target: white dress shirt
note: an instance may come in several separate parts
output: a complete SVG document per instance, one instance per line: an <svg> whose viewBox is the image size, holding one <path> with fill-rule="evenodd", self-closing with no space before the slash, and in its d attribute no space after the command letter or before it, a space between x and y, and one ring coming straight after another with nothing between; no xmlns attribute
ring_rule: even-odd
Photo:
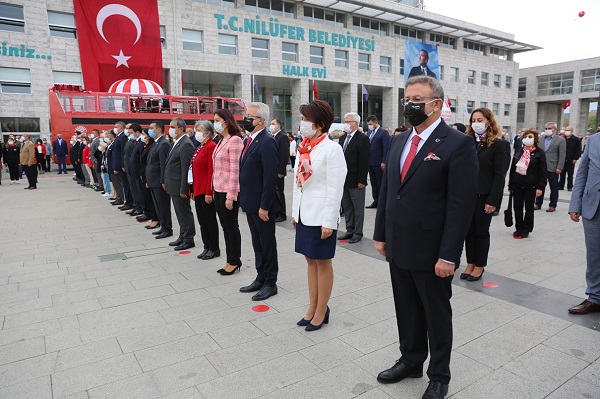
<svg viewBox="0 0 600 399"><path fill-rule="evenodd" d="M435 129L437 128L441 121L441 116L434 123L419 134L420 140L418 145L417 152L419 151ZM409 137L402 152L400 160L400 170L402 170L405 161L407 157L411 147L412 139L417 134L413 126L412 132Z"/></svg>

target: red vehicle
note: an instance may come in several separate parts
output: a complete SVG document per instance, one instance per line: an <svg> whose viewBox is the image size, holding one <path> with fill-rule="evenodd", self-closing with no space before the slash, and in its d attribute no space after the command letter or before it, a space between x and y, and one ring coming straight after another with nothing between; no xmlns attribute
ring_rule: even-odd
<svg viewBox="0 0 600 399"><path fill-rule="evenodd" d="M67 142L78 130L89 134L93 129L97 129L101 132L105 130L112 130L116 122L121 121L128 123L136 122L146 129L152 121L163 121L167 126L174 117L183 118L188 126L193 127L197 120L213 120L215 111L219 109L230 109L237 121L242 121L246 111L245 103L239 98L176 96L153 94L125 94L102 92L89 92L82 90L80 86L74 85L62 85L58 84L49 90L50 122L52 143L56 138L60 133ZM67 163L71 163L67 156Z"/></svg>

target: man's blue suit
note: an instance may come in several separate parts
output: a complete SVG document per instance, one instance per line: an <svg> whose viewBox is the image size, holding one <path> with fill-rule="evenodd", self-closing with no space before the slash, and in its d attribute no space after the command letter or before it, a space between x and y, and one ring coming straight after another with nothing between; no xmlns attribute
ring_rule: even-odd
<svg viewBox="0 0 600 399"><path fill-rule="evenodd" d="M386 162L388 154L391 137L388 131L379 126L375 131L369 133L370 143L369 177L371 184L374 207L378 204L379 196L379 192L383 177L383 169L381 169L381 164Z"/></svg>
<svg viewBox="0 0 600 399"><path fill-rule="evenodd" d="M264 129L258 133L249 146L243 153L240 163L240 192L238 198L241 208L246 214L251 234L257 272L256 281L268 286L275 286L278 272L277 246L275 234L275 217L281 210L278 201L275 201L277 180L278 150L275 139ZM265 222L258 216L259 208L269 212L269 220Z"/></svg>
<svg viewBox="0 0 600 399"><path fill-rule="evenodd" d="M120 180L123 188L123 193L124 197L125 205L131 207L133 204L126 173L123 170L124 149L125 145L128 141L128 137L122 132L116 139L113 145L113 170Z"/></svg>
<svg viewBox="0 0 600 399"><path fill-rule="evenodd" d="M60 173L62 172L67 173L66 164L66 157L68 154L68 145L64 139L58 140L58 139L53 142L53 153L56 155L59 172Z"/></svg>

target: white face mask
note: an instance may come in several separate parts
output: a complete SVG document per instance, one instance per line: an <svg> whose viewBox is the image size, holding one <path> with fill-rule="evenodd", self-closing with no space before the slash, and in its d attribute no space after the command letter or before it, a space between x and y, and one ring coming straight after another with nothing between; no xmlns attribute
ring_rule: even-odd
<svg viewBox="0 0 600 399"><path fill-rule="evenodd" d="M110 143L111 142L109 138L105 138L103 139L105 143Z"/></svg>
<svg viewBox="0 0 600 399"><path fill-rule="evenodd" d="M147 136L142 135L141 137L140 135L140 140L144 143L148 142L147 141Z"/></svg>
<svg viewBox="0 0 600 399"><path fill-rule="evenodd" d="M344 132L349 133L353 130L351 130L351 125L347 123L345 123L344 126Z"/></svg>
<svg viewBox="0 0 600 399"><path fill-rule="evenodd" d="M269 125L269 132L272 134L276 133L277 129L276 131L276 126L274 125Z"/></svg>
<svg viewBox="0 0 600 399"><path fill-rule="evenodd" d="M115 127L114 126L113 131L115 134L118 134L118 129L119 128Z"/></svg>
<svg viewBox="0 0 600 399"><path fill-rule="evenodd" d="M124 134L128 136L130 135L129 131L130 132L128 128L125 128L124 130Z"/></svg>
<svg viewBox="0 0 600 399"><path fill-rule="evenodd" d="M486 123L484 122L473 122L471 125L472 130L477 134L481 134L485 132L486 130Z"/></svg>
<svg viewBox="0 0 600 399"><path fill-rule="evenodd" d="M176 129L171 127L169 129L169 133L168 133L171 138L175 139L176 137Z"/></svg>
<svg viewBox="0 0 600 399"><path fill-rule="evenodd" d="M10 145L14 144L14 141L12 140L8 140L8 144Z"/></svg>
<svg viewBox="0 0 600 399"><path fill-rule="evenodd" d="M572 134L573 133L569 131L565 131L565 135L566 137L570 137Z"/></svg>
<svg viewBox="0 0 600 399"><path fill-rule="evenodd" d="M527 137L522 139L522 142L524 146L532 146L534 143L534 138L532 137Z"/></svg>
<svg viewBox="0 0 600 399"><path fill-rule="evenodd" d="M368 125L368 129L369 131L373 131L375 127L373 126L375 125Z"/></svg>
<svg viewBox="0 0 600 399"><path fill-rule="evenodd" d="M204 136L202 132L200 132L196 131L195 134L195 139L199 142L203 142L204 140Z"/></svg>
<svg viewBox="0 0 600 399"><path fill-rule="evenodd" d="M301 121L300 126L300 133L302 136L310 139L311 138L316 134L316 130L311 127L313 127L313 123L309 121Z"/></svg>
<svg viewBox="0 0 600 399"><path fill-rule="evenodd" d="M546 129L544 133L545 133L545 136L550 137L553 135L553 131L550 129Z"/></svg>
<svg viewBox="0 0 600 399"><path fill-rule="evenodd" d="M223 125L222 127L222 122L215 122L214 124L214 128L217 133L222 133L224 129Z"/></svg>

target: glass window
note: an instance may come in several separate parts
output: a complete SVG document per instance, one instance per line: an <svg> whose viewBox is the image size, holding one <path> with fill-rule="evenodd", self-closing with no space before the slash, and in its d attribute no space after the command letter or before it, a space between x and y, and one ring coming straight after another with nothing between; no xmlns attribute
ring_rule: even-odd
<svg viewBox="0 0 600 399"><path fill-rule="evenodd" d="M277 16L282 16L290 18L295 18L294 8L294 4L290 2L286 1L278 0L245 0L245 9L249 11L268 15Z"/></svg>
<svg viewBox="0 0 600 399"><path fill-rule="evenodd" d="M500 87L501 81L501 75L499 74L494 74L494 78L493 83L495 87Z"/></svg>
<svg viewBox="0 0 600 399"><path fill-rule="evenodd" d="M197 2L214 5L231 8L235 8L235 0L193 0L191 1Z"/></svg>
<svg viewBox="0 0 600 399"><path fill-rule="evenodd" d="M50 36L56 37L71 38L77 38L77 33L74 16L73 14L50 11L48 11L48 20L49 26Z"/></svg>
<svg viewBox="0 0 600 399"><path fill-rule="evenodd" d="M489 73L485 72L482 72L481 75L481 85L486 86L488 85L489 77Z"/></svg>
<svg viewBox="0 0 600 399"><path fill-rule="evenodd" d="M581 71L581 87L580 91L583 92L596 91L600 91L600 68L595 69L585 70Z"/></svg>
<svg viewBox="0 0 600 399"><path fill-rule="evenodd" d="M439 80L444 80L444 67L443 65L439 65Z"/></svg>
<svg viewBox="0 0 600 399"><path fill-rule="evenodd" d="M504 60L508 60L509 56L509 54L508 50L490 46L489 54L490 56Z"/></svg>
<svg viewBox="0 0 600 399"><path fill-rule="evenodd" d="M538 96L554 95L567 94L571 94L573 90L573 83L574 75L573 71L568 73L564 73L542 76L537 76Z"/></svg>
<svg viewBox="0 0 600 399"><path fill-rule="evenodd" d="M450 104L450 108L451 112L456 112L457 108L457 99L450 99L449 97Z"/></svg>
<svg viewBox="0 0 600 399"><path fill-rule="evenodd" d="M523 123L525 120L525 103L518 103L517 106L517 122L519 123Z"/></svg>
<svg viewBox="0 0 600 399"><path fill-rule="evenodd" d="M471 100L468 100L467 103L467 113L471 114L473 111L475 107L475 101Z"/></svg>
<svg viewBox="0 0 600 399"><path fill-rule="evenodd" d="M348 68L348 51L342 50L337 50L336 48L335 53L335 66L339 67Z"/></svg>
<svg viewBox="0 0 600 399"><path fill-rule="evenodd" d="M465 40L463 42L463 51L471 53L481 55L485 55L485 45L483 44L473 42Z"/></svg>
<svg viewBox="0 0 600 399"><path fill-rule="evenodd" d="M476 76L476 71L474 70L468 70L468 76L467 74L468 79L468 83L471 84L475 84Z"/></svg>
<svg viewBox="0 0 600 399"><path fill-rule="evenodd" d="M510 116L511 104L504 104L504 116Z"/></svg>
<svg viewBox="0 0 600 399"><path fill-rule="evenodd" d="M324 63L324 47L310 46L310 63L313 64L323 65Z"/></svg>
<svg viewBox="0 0 600 399"><path fill-rule="evenodd" d="M166 41L166 28L163 24L159 26L160 30L160 36L161 46L163 49L167 48Z"/></svg>
<svg viewBox="0 0 600 399"><path fill-rule="evenodd" d="M40 118L33 118L11 117L0 117L0 130L5 133L19 133L36 132L40 132Z"/></svg>
<svg viewBox="0 0 600 399"><path fill-rule="evenodd" d="M400 71L400 75L402 75L403 77L404 73L405 61L404 59L400 59L399 63Z"/></svg>
<svg viewBox="0 0 600 399"><path fill-rule="evenodd" d="M199 52L203 51L203 32L201 31L186 29L182 29L183 50L194 51L199 51Z"/></svg>
<svg viewBox="0 0 600 399"><path fill-rule="evenodd" d="M525 98L526 96L526 90L527 82L527 78L519 78L518 91L518 98Z"/></svg>
<svg viewBox="0 0 600 399"><path fill-rule="evenodd" d="M237 55L237 36L233 35L222 34L218 34L219 52L221 54L233 55Z"/></svg>
<svg viewBox="0 0 600 399"><path fill-rule="evenodd" d="M269 41L266 39L252 38L251 44L252 48L252 57L255 58L268 58L269 56Z"/></svg>
<svg viewBox="0 0 600 399"><path fill-rule="evenodd" d="M391 58L389 57L381 56L380 59L380 72L385 73L390 73L391 67Z"/></svg>
<svg viewBox="0 0 600 399"><path fill-rule="evenodd" d="M480 108L486 108L488 107L488 103L484 101L481 101L480 104Z"/></svg>
<svg viewBox="0 0 600 399"><path fill-rule="evenodd" d="M419 41L423 41L423 31L416 29L403 26L399 25L394 25L394 36L400 38L415 40Z"/></svg>
<svg viewBox="0 0 600 399"><path fill-rule="evenodd" d="M0 30L14 32L25 33L25 23L24 18L23 7L21 6L4 4L0 4Z"/></svg>
<svg viewBox="0 0 600 399"><path fill-rule="evenodd" d="M450 81L457 82L459 81L459 68L454 67L450 67L450 77L449 75Z"/></svg>
<svg viewBox="0 0 600 399"><path fill-rule="evenodd" d="M456 45L456 39L446 35L430 33L429 38L429 42L432 44L438 44L442 47L451 48L451 49L455 49Z"/></svg>
<svg viewBox="0 0 600 399"><path fill-rule="evenodd" d="M500 104L498 103L493 103L492 108L492 110L493 114L497 116L499 114Z"/></svg>
<svg viewBox="0 0 600 399"><path fill-rule="evenodd" d="M31 94L31 77L30 70L27 69L0 67L0 93L30 94Z"/></svg>
<svg viewBox="0 0 600 399"><path fill-rule="evenodd" d="M505 88L510 89L512 88L512 77L510 76L506 76L505 79Z"/></svg>
<svg viewBox="0 0 600 399"><path fill-rule="evenodd" d="M355 16L353 18L353 29L372 34L379 35L387 35L387 28L388 24L367 18Z"/></svg>
<svg viewBox="0 0 600 399"><path fill-rule="evenodd" d="M311 6L304 6L304 20L326 25L338 27L345 27L346 14L332 10L325 9Z"/></svg>
<svg viewBox="0 0 600 399"><path fill-rule="evenodd" d="M298 46L296 43L282 42L282 60L286 61L297 62L298 58Z"/></svg>
<svg viewBox="0 0 600 399"><path fill-rule="evenodd" d="M80 72L73 72L53 71L53 84L63 84L82 85L82 76Z"/></svg>
<svg viewBox="0 0 600 399"><path fill-rule="evenodd" d="M370 70L370 54L362 53L358 53L358 69L363 70Z"/></svg>

